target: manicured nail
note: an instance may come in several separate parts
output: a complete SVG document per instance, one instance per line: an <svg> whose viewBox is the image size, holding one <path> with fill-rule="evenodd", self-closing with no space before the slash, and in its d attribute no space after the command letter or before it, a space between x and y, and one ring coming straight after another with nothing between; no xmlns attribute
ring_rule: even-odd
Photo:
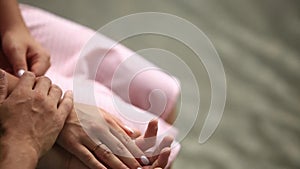
<svg viewBox="0 0 300 169"><path fill-rule="evenodd" d="M25 70L24 69L20 69L19 71L18 69L17 75L20 77L24 74Z"/></svg>
<svg viewBox="0 0 300 169"><path fill-rule="evenodd" d="M131 133L129 134L134 134L134 130L127 126L123 126Z"/></svg>
<svg viewBox="0 0 300 169"><path fill-rule="evenodd" d="M141 161L144 165L148 165L150 163L147 157L143 155L142 157L141 155Z"/></svg>
<svg viewBox="0 0 300 169"><path fill-rule="evenodd" d="M136 168L139 169L143 169L140 167Z"/></svg>

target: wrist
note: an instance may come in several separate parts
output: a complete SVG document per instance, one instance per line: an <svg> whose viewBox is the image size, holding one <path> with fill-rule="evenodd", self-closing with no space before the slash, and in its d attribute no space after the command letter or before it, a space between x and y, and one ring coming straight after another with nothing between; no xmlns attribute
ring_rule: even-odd
<svg viewBox="0 0 300 169"><path fill-rule="evenodd" d="M28 143L24 142L24 140L22 140L16 139L7 135L5 135L1 137L0 146L0 168L11 169L33 169L36 167L38 160L38 155L37 151L33 147L33 146Z"/></svg>
<svg viewBox="0 0 300 169"><path fill-rule="evenodd" d="M5 36L7 34L12 34L12 35L20 33L29 33L29 31L27 27L22 23L16 23L12 25L8 25L4 27L1 27L0 32L1 37Z"/></svg>

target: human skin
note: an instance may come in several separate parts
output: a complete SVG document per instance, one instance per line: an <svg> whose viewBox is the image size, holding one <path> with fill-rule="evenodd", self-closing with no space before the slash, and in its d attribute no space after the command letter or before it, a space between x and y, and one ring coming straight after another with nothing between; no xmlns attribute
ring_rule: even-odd
<svg viewBox="0 0 300 169"><path fill-rule="evenodd" d="M43 75L50 66L50 56L42 46L34 40L34 38L30 34L22 18L19 10L17 0L0 0L0 24L1 46L3 53L3 59L5 59L9 65L6 70L7 71L17 76L20 69L29 70L38 76ZM128 133L133 135L137 133L129 133L132 131L125 127L121 127L127 132L119 134L117 131L115 135L108 133L105 138L110 138L112 144L110 146L111 149L118 147L114 150L120 152L117 154L124 154L124 156L119 156L119 158L122 162L128 166L133 168L140 167L141 160L140 157L145 156L143 152L133 143L127 144L126 143L127 147L124 146L125 141L128 140ZM89 161L88 164L91 168L96 168L103 165L97 160L86 160L86 157L89 151L90 159L92 156L91 152L87 148L83 150L81 146L81 149L77 143L76 145L78 145L75 149L79 154L77 152L76 154L80 159L86 163ZM68 144L64 144L66 142L70 142L72 138L68 137L63 137L64 135L61 135L64 139L60 139L59 143L63 145L68 150L74 149L74 147L72 147ZM13 83L11 80L9 83ZM10 87L14 85L9 85Z"/></svg>
<svg viewBox="0 0 300 169"><path fill-rule="evenodd" d="M87 169L90 167L85 166L78 158L72 155L67 151L62 148L58 145L55 145L52 150L48 153L41 159L37 168L40 169L50 169L54 168L59 169ZM150 155L149 154L149 158L152 164L151 166L144 166L143 169L164 168L167 164L171 149L169 148L173 140L169 137L166 137L160 144L160 146L156 148L155 153L160 152L159 155L154 156ZM137 144L142 148L140 149L146 149L153 143L147 143L147 138L154 137L155 137L157 131L155 131L156 126L158 122L154 120L149 123L146 133L144 137L140 137L136 139ZM115 168L120 168L120 166L116 166Z"/></svg>
<svg viewBox="0 0 300 169"><path fill-rule="evenodd" d="M155 144L157 131L157 121L150 121L147 131L144 136L136 137L139 135L130 135L134 138L137 138L134 144L124 127L119 120L103 110L99 109L99 112L103 117L107 123L103 124L101 123L93 124L92 130L96 130L95 133L101 133L98 138L101 140L105 139L112 143L111 148L115 145L123 147L119 149L124 150L122 157L118 151L119 156L115 155L107 146L103 145L94 152L91 151L95 145L94 141L86 133L83 129L79 120L77 118L76 113L73 108L65 123L64 127L59 136L57 142L69 152L77 157L73 156L64 162L61 162L64 164L70 160L71 161L70 166L74 163L81 163L83 166L87 166L92 169L105 168L108 166L112 168L136 168L141 167L140 163L135 160L136 155L133 157L128 150L136 149L144 151L151 147ZM154 155L148 154L151 166L146 166L146 168L164 167L168 162L168 158L170 154L170 146L173 140L172 138L166 137L155 150ZM17 78L9 74L7 74L10 92L18 82ZM49 164L49 159L57 159L57 157L52 157L51 154L56 154L58 153L53 151L63 152L56 148L51 151L50 156L48 160L42 160L41 166L45 167L45 162ZM70 157L69 153L60 156ZM106 163L104 166L98 159ZM87 111L89 107L85 107ZM94 121L90 121L89 124ZM74 166L80 166L79 164Z"/></svg>
<svg viewBox="0 0 300 169"><path fill-rule="evenodd" d="M3 58L5 58L9 64L6 71L17 76L20 69L29 70L35 74L36 76L40 76L44 74L50 66L50 56L48 52L38 43L35 40L31 35L23 20L19 10L17 0L0 0L0 27L1 47L4 53ZM122 162L132 167L135 166L139 166L138 163L141 163L139 156L142 156L143 152L138 149L135 145L131 143L129 147L125 147L121 146L127 156L131 154L133 156L130 158L124 158L120 157ZM117 122L116 118L113 120L117 125L114 126L118 132L121 128L123 132L121 135L117 136L112 134L111 136L114 140L114 145L120 145L120 141L123 145L126 138L126 134L132 137L136 137L139 133L137 130L132 133L132 129L129 129L125 126ZM75 153L81 160L87 163L87 159L83 156L87 154L88 148L84 151L78 146L74 149L83 153L81 154ZM75 140L69 137L64 137L64 139L60 139L60 144L63 144L63 142L73 141ZM89 163L88 167L89 166L97 167L101 165L100 162L96 163L93 159L94 163ZM65 143L63 147L70 150L75 148ZM88 139L83 135L77 135L78 137L84 137L84 139ZM11 89L13 85L8 85ZM13 83L13 81L9 81L9 83ZM80 143L81 146L84 143ZM79 138L78 139L75 141L79 141ZM91 158L91 152L90 155Z"/></svg>
<svg viewBox="0 0 300 169"><path fill-rule="evenodd" d="M55 85L52 85L50 80L44 76L37 79L33 73L25 72L16 86L8 96L8 80L4 71L0 70L0 121L1 127L0 150L0 168L7 169L33 169L37 166L38 159L51 149L57 138L59 133L63 127L65 121L73 106L73 101L72 94L68 91L64 96L61 100L62 93L61 89Z"/></svg>
<svg viewBox="0 0 300 169"><path fill-rule="evenodd" d="M1 47L4 53L4 54L12 68L10 71L6 70L6 71L11 73L17 75L20 69L32 71L36 76L40 76L44 74L50 66L50 55L31 35L23 20L16 0L0 0L0 27Z"/></svg>

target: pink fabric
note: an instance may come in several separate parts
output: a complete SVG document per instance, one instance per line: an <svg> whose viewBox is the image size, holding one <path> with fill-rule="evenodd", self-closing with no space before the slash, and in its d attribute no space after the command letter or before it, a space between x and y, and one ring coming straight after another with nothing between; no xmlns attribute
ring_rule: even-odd
<svg viewBox="0 0 300 169"><path fill-rule="evenodd" d="M76 65L80 56L85 61L91 73L86 75L86 79L95 80L94 87L96 104L103 109L119 117L128 125L144 131L146 126L145 124L138 125L134 124L134 126L125 119L115 107L114 103L116 98L120 100L127 107L134 105L139 112L154 119L154 114L163 118L167 116L175 106L176 100L180 90L179 86L176 80L163 72L150 63L138 56L125 47L119 44L110 50L108 54L101 58L102 62L98 62L100 56L102 56L109 46L108 44L115 43L112 40L90 29L36 8L25 5L19 5L24 19L32 34L51 54L51 61L52 65L46 75L51 78L53 82L61 86L64 90L73 89L73 77ZM160 119L159 122L159 135L171 135L176 136L177 130ZM135 75L138 65L130 63L125 63L129 58L133 58L133 56L143 63L157 69L149 69ZM102 42L95 46L87 53L82 55L81 51L84 46L94 34ZM172 151L170 159L173 160L181 147L178 143ZM164 108L161 112L161 98L167 102ZM133 75L133 78L128 78L128 74ZM150 93L152 99L150 104L149 99ZM123 90L130 84L128 90ZM149 110L152 114L142 110ZM93 77L93 72L96 72L95 77ZM100 63L100 65L92 65L96 63ZM114 75L119 73L119 77Z"/></svg>

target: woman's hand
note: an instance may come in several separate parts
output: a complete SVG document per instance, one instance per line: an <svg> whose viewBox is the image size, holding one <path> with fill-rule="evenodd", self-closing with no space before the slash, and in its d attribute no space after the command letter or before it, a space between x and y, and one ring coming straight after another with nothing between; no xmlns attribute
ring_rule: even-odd
<svg viewBox="0 0 300 169"><path fill-rule="evenodd" d="M39 162L38 168L45 169L50 169L54 168L59 169L90 169L84 163L75 156L71 154L58 145L55 145ZM170 146L173 140L171 137L165 137L153 153L148 153L149 157L151 161L152 165L144 166L143 169L156 169L163 168L167 165L170 153ZM156 141L157 127L157 120L152 120L148 125L145 135L140 137L136 139L136 143L141 149L146 150L150 148L155 145ZM106 165L98 168L114 168ZM118 122L119 120L111 115L106 117L111 117L113 118L108 120L116 119ZM102 112L105 113L107 112Z"/></svg>
<svg viewBox="0 0 300 169"><path fill-rule="evenodd" d="M1 39L1 47L5 57L13 69L13 72L9 72L19 76L21 70L28 70L32 72L37 76L44 75L50 66L50 56L48 52L37 42L35 40L30 34L26 27L22 27L13 28L6 31L2 34Z"/></svg>
<svg viewBox="0 0 300 169"><path fill-rule="evenodd" d="M58 144L77 157L87 166L92 169L104 168L105 165L115 169L124 168L136 168L141 167L141 164L145 165L149 164L149 161L141 150L137 146L131 138L117 123L113 123L113 120L107 123L101 116L106 112L97 108L94 111L95 107L81 104L75 104L76 112L73 110L66 121L65 125L57 141ZM78 119L77 114L80 114L80 120Z"/></svg>
<svg viewBox="0 0 300 169"><path fill-rule="evenodd" d="M173 137L169 136L164 137L160 144L156 147L155 148L153 152L150 151L146 152L148 149L153 148L155 145L157 141L156 140L158 128L158 122L157 120L153 120L149 122L147 129L144 135L140 137L135 140L136 144L142 151L146 153L148 158L150 159L150 164L147 166L142 167L145 169L161 168L165 168L167 166L169 157L171 152L170 148L173 141Z"/></svg>
<svg viewBox="0 0 300 169"><path fill-rule="evenodd" d="M38 43L35 40L31 35L22 17L18 4L17 0L0 0L0 30L1 44L1 48L5 56L13 69L11 73L17 75L21 75L21 73L27 70L33 72L37 76L45 75L44 74L50 66L50 56L46 50Z"/></svg>
<svg viewBox="0 0 300 169"><path fill-rule="evenodd" d="M71 154L67 151L58 145L54 145L52 149L44 156L39 160L38 164L37 169L54 169L52 168L59 169L91 169L88 167L83 163L75 156ZM157 167L153 166L147 166L143 168L146 169L160 169L165 168L162 166ZM163 158L168 159L168 157L166 157L162 152L159 158L161 159Z"/></svg>
<svg viewBox="0 0 300 169"><path fill-rule="evenodd" d="M133 129L130 129L128 132L128 127L124 126L120 120L114 116L104 111L102 115L106 121L107 122L112 126L117 129L124 134L128 134L131 138L135 139L135 144L145 153L149 160L149 164L148 165L143 167L145 169L157 169L164 168L167 166L169 158L171 151L171 145L173 142L173 137L169 136L164 137L164 138L160 144L156 147L155 146L157 142L158 122L158 121L154 119L150 121L144 135L142 137L140 131L134 130L133 134L129 131ZM154 148L153 152L150 151L146 152L148 149L153 148L154 146Z"/></svg>

